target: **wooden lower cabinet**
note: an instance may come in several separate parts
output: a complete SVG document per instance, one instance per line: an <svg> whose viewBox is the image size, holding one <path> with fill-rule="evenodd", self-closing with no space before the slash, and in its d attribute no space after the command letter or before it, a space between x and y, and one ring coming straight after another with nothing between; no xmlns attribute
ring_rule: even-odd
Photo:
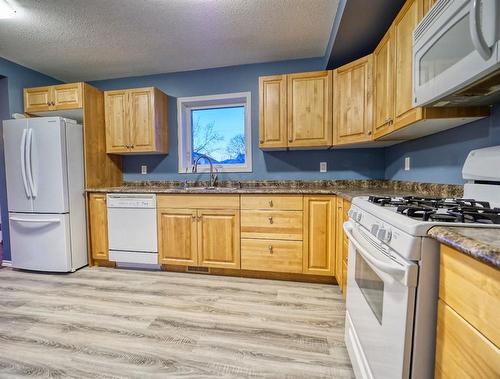
<svg viewBox="0 0 500 379"><path fill-rule="evenodd" d="M439 297L437 325L435 378L500 378L500 327L497 321L500 304L500 271L476 260L452 248L441 244Z"/></svg>
<svg viewBox="0 0 500 379"><path fill-rule="evenodd" d="M158 211L159 253L159 263L164 264L198 266L197 247L197 214L196 210L172 209L162 209Z"/></svg>
<svg viewBox="0 0 500 379"><path fill-rule="evenodd" d="M247 270L295 273L302 273L302 241L289 241L277 240L255 239L241 239L241 268Z"/></svg>
<svg viewBox="0 0 500 379"><path fill-rule="evenodd" d="M89 228L90 244L91 258L97 260L108 260L108 236L107 211L106 194L101 194L91 193L89 196L88 210L89 218Z"/></svg>
<svg viewBox="0 0 500 379"><path fill-rule="evenodd" d="M293 240L302 240L303 230L303 211L278 211L256 210L241 210L241 234L242 238L259 238L270 239Z"/></svg>
<svg viewBox="0 0 500 379"><path fill-rule="evenodd" d="M336 205L336 221L335 225L336 233L336 254L335 258L336 276L337 281L342 292L346 295L347 272L348 256L348 239L343 229L343 225L348 219L348 212L351 205L350 201L337 196Z"/></svg>
<svg viewBox="0 0 500 379"><path fill-rule="evenodd" d="M309 274L335 276L335 196L304 196L304 234L303 257L303 272Z"/></svg>
<svg viewBox="0 0 500 379"><path fill-rule="evenodd" d="M240 269L240 222L238 210L207 210L198 210L198 257L200 266L211 267L236 269Z"/></svg>

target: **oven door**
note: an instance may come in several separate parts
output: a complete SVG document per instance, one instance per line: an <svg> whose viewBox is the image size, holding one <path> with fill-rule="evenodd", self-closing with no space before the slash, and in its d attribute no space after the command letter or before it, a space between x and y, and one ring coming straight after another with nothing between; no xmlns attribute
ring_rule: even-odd
<svg viewBox="0 0 500 379"><path fill-rule="evenodd" d="M360 225L349 221L344 224L344 229L349 239L349 249L347 283L346 343L355 373L358 378L405 378L409 376L414 315L415 295L418 271L418 265L404 259L390 250L373 237Z"/></svg>
<svg viewBox="0 0 500 379"><path fill-rule="evenodd" d="M500 7L495 0L440 0L417 27L414 33L413 60L413 85L414 93L413 106L420 106L433 103L454 93L493 71L498 67L498 47L500 14Z"/></svg>

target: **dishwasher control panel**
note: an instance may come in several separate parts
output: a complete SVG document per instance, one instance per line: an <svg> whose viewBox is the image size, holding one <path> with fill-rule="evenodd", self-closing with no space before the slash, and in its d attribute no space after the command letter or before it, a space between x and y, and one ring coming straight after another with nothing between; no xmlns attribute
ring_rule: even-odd
<svg viewBox="0 0 500 379"><path fill-rule="evenodd" d="M156 194L107 194L107 208L141 208L143 209L156 208Z"/></svg>

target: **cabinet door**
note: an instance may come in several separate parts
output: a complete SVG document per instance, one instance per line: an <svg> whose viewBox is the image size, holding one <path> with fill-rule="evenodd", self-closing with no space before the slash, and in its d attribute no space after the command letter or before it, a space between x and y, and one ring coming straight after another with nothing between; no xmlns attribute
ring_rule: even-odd
<svg viewBox="0 0 500 379"><path fill-rule="evenodd" d="M196 210L170 209L158 209L158 235L159 257L159 263L176 265L195 266L198 264L197 253L197 217Z"/></svg>
<svg viewBox="0 0 500 379"><path fill-rule="evenodd" d="M129 151L130 139L130 135L128 119L128 103L127 99L128 95L126 90L121 90L117 91L106 91L104 97L105 101L106 137L106 149L107 153L120 153Z"/></svg>
<svg viewBox="0 0 500 379"><path fill-rule="evenodd" d="M288 147L292 148L311 147L322 147L327 148L331 146L333 141L332 134L332 71L318 71L305 73L291 74L287 76L287 101Z"/></svg>
<svg viewBox="0 0 500 379"><path fill-rule="evenodd" d="M57 85L53 87L53 99L54 105L57 110L71 109L82 108L83 104L83 94L82 83L72 83L70 84Z"/></svg>
<svg viewBox="0 0 500 379"><path fill-rule="evenodd" d="M378 45L374 52L374 138L380 137L392 131L393 129L394 107L394 72L395 68L394 61L394 48L393 29L391 27Z"/></svg>
<svg viewBox="0 0 500 379"><path fill-rule="evenodd" d="M90 194L89 199L89 211L90 241L91 254L93 259L100 260L108 260L108 236L107 215L106 194Z"/></svg>
<svg viewBox="0 0 500 379"><path fill-rule="evenodd" d="M331 196L304 196L304 217L303 272L309 274L324 275L335 276L335 197Z"/></svg>
<svg viewBox="0 0 500 379"><path fill-rule="evenodd" d="M52 104L52 97L53 87L49 86L44 87L26 88L24 90L24 109L26 113L34 112L47 111L55 109Z"/></svg>
<svg viewBox="0 0 500 379"><path fill-rule="evenodd" d="M419 20L419 7L417 1L408 0L405 4L393 23L394 33L395 57L396 70L395 81L395 127L398 128L399 122L407 115L405 114L413 109L412 104L413 90L412 86L413 82L413 31ZM401 125L406 124L402 121Z"/></svg>
<svg viewBox="0 0 500 379"><path fill-rule="evenodd" d="M137 152L143 152L154 151L155 147L153 103L153 89L138 89L129 91L129 104L130 126L130 133L131 137L132 151Z"/></svg>
<svg viewBox="0 0 500 379"><path fill-rule="evenodd" d="M198 257L200 266L239 269L240 267L240 223L239 210L198 210Z"/></svg>
<svg viewBox="0 0 500 379"><path fill-rule="evenodd" d="M369 55L339 68L335 70L334 74L335 92L335 103L334 107L336 116L334 124L335 140L335 144L345 144L368 141L372 140L373 110L373 92L372 69L373 56Z"/></svg>
<svg viewBox="0 0 500 379"><path fill-rule="evenodd" d="M276 76L259 77L259 147L262 149L278 149L287 147L287 134L286 111L286 75L276 75Z"/></svg>

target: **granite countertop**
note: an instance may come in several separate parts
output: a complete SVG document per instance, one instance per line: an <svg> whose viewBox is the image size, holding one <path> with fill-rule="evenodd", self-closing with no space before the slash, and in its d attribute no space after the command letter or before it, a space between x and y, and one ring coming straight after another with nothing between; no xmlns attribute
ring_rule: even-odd
<svg viewBox="0 0 500 379"><path fill-rule="evenodd" d="M334 180L300 181L287 180L289 181L246 181L242 182L230 181L224 181L215 189L207 189L202 187L207 184L203 182L187 182L188 188L184 188L184 183L179 181L149 182L126 182L123 186L98 188L87 188L86 192L117 193L146 193L195 194L335 194L352 201L352 197L369 195L386 196L404 196L408 195L454 197L461 196L463 189L458 185L445 185L396 181L374 180Z"/></svg>
<svg viewBox="0 0 500 379"><path fill-rule="evenodd" d="M500 269L500 228L486 228L437 226L430 229L428 234L442 243L458 250L475 259L498 269Z"/></svg>

